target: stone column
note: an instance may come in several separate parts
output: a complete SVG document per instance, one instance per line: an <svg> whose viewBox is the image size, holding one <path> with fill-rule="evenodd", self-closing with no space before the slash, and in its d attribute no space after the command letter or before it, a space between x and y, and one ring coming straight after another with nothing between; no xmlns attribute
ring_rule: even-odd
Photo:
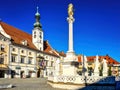
<svg viewBox="0 0 120 90"><path fill-rule="evenodd" d="M77 73L75 63L78 62L77 56L75 54L73 48L73 24L74 20L73 13L73 6L74 5L70 4L68 6L68 16L67 20L69 25L69 40L68 47L68 51L65 58L64 57L64 62L62 63L63 69L63 75L68 76L73 76L77 75Z"/></svg>
<svg viewBox="0 0 120 90"><path fill-rule="evenodd" d="M73 47L73 25L74 19L71 15L71 17L68 17L67 19L69 26L69 41L68 48L68 52L74 52Z"/></svg>

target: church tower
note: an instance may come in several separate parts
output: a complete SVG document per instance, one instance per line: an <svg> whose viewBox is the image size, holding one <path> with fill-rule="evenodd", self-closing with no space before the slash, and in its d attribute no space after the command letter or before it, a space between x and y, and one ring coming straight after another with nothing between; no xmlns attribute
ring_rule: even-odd
<svg viewBox="0 0 120 90"><path fill-rule="evenodd" d="M36 22L34 24L34 28L32 32L32 41L37 48L38 49L41 51L43 51L43 33L42 26L40 22L40 15L38 11L38 7L37 6L37 11L35 15Z"/></svg>

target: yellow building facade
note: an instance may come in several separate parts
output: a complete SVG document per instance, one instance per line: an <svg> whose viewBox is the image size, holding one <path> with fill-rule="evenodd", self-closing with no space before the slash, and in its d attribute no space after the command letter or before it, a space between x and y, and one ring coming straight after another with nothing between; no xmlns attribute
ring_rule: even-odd
<svg viewBox="0 0 120 90"><path fill-rule="evenodd" d="M9 71L9 48L10 42L10 38L8 38L2 34L0 32L0 78L6 78ZM1 29L1 28L0 27L0 29Z"/></svg>

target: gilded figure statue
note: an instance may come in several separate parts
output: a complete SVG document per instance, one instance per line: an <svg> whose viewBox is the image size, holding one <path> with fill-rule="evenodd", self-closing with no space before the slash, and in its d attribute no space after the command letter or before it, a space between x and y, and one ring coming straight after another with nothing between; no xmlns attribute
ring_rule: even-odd
<svg viewBox="0 0 120 90"><path fill-rule="evenodd" d="M73 14L73 4L71 2L68 6L68 13L69 17L73 16L74 12Z"/></svg>

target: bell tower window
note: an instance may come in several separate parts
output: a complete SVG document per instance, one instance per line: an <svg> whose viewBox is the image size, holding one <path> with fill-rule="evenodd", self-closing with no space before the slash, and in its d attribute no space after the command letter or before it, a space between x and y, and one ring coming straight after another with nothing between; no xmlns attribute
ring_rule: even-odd
<svg viewBox="0 0 120 90"><path fill-rule="evenodd" d="M34 31L34 38L36 38L36 31Z"/></svg>
<svg viewBox="0 0 120 90"><path fill-rule="evenodd" d="M34 35L34 38L36 38L36 35Z"/></svg>
<svg viewBox="0 0 120 90"><path fill-rule="evenodd" d="M41 38L42 38L41 34L40 37Z"/></svg>

